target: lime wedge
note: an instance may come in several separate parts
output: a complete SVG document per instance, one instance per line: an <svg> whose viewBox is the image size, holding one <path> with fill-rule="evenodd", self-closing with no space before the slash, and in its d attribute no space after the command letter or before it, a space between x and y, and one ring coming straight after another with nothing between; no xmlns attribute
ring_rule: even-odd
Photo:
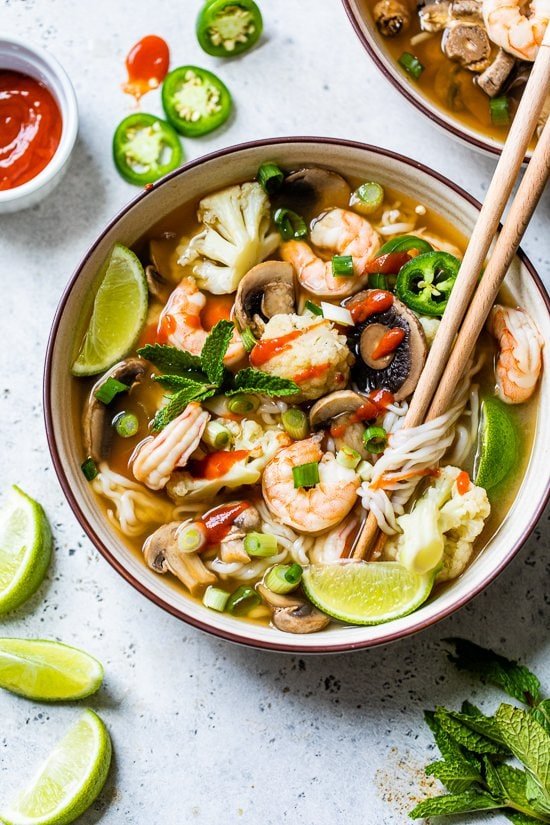
<svg viewBox="0 0 550 825"><path fill-rule="evenodd" d="M75 700L87 697L98 690L103 680L103 667L98 661L83 651L55 641L8 638L0 639L0 687L25 697L40 701L52 701Z"/></svg>
<svg viewBox="0 0 550 825"><path fill-rule="evenodd" d="M41 506L14 485L7 501L0 510L0 616L22 604L37 590L45 575L50 561L52 548L52 535L46 516Z"/></svg>
<svg viewBox="0 0 550 825"><path fill-rule="evenodd" d="M82 342L79 354L72 368L73 375L86 376L103 372L125 356L132 348L138 338L146 319L148 304L148 290L142 265L134 253L124 246L116 244L100 272L101 282L96 294L88 327Z"/></svg>
<svg viewBox="0 0 550 825"><path fill-rule="evenodd" d="M519 439L516 425L512 415L505 404L496 398L488 397L483 400L481 408L481 417L480 440L474 471L475 484L483 487L488 490L494 487L499 483L509 474L516 464L518 455Z"/></svg>
<svg viewBox="0 0 550 825"><path fill-rule="evenodd" d="M106 780L111 760L111 741L104 723L93 711L87 710L58 743L27 788L20 792L12 804L0 809L0 820L7 825L67 825L79 817L93 802L99 794Z"/></svg>
<svg viewBox="0 0 550 825"><path fill-rule="evenodd" d="M408 570L397 562L347 562L332 564L313 564L306 568L303 575L302 583L307 596L320 610L341 621L359 625L375 625L407 615L420 606L429 596L433 583L433 574L421 575Z"/></svg>

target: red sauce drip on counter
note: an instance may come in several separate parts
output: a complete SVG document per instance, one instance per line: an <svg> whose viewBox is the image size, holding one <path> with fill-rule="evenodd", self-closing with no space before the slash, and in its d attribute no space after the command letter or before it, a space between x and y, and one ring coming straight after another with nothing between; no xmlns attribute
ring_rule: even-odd
<svg viewBox="0 0 550 825"><path fill-rule="evenodd" d="M384 357L394 352L403 341L407 332L401 328L395 327L389 329L382 337L371 354L372 359L376 360Z"/></svg>
<svg viewBox="0 0 550 825"><path fill-rule="evenodd" d="M456 481L457 485L457 490L460 495L464 495L469 491L470 485L470 479L469 474L465 471L461 471L457 477Z"/></svg>
<svg viewBox="0 0 550 825"><path fill-rule="evenodd" d="M380 313L384 312L392 306L394 299L392 293L385 290L372 289L374 290L368 290L366 297L362 298L360 297L353 299L346 304L346 308L351 312L352 318L355 323L361 323L371 316Z"/></svg>
<svg viewBox="0 0 550 825"><path fill-rule="evenodd" d="M169 64L169 49L167 44L162 38L155 35L146 35L131 48L126 59L126 66L128 74L128 80L123 86L123 91L133 96L138 100L146 93L158 87L167 73Z"/></svg>
<svg viewBox="0 0 550 825"><path fill-rule="evenodd" d="M250 451L244 450L236 450L232 451L220 451L209 454L203 458L189 463L189 469L193 477L211 480L216 479L230 471L234 464L248 457Z"/></svg>
<svg viewBox="0 0 550 825"><path fill-rule="evenodd" d="M210 511L203 516L201 520L206 529L207 537L207 543L211 545L220 543L226 536L229 532L236 518L251 505L245 501L241 501L219 506Z"/></svg>
<svg viewBox="0 0 550 825"><path fill-rule="evenodd" d="M62 129L62 119L58 105L49 90L39 81L22 73L10 71L0 71L0 190L12 189L33 179L47 166L55 153L61 139Z"/></svg>
<svg viewBox="0 0 550 825"><path fill-rule="evenodd" d="M369 392L364 404L348 416L346 416L346 421L342 423L335 422L331 425L330 432L331 436L335 438L343 438L348 427L353 424L374 419L378 417L388 406L394 402L394 396L389 390L381 389Z"/></svg>

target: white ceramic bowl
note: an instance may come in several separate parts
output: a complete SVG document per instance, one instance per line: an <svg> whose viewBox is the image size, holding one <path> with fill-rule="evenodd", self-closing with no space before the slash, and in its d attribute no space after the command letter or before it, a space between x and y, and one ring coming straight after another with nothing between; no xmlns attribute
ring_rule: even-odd
<svg viewBox="0 0 550 825"><path fill-rule="evenodd" d="M430 119L432 123L463 144L489 155L500 155L503 145L503 141L496 140L480 129L473 128L463 122L459 116L454 116L435 104L419 87L417 83L400 70L393 56L389 53L386 40L378 31L371 16L366 10L361 0L341 0L356 33L372 60L382 73L410 104ZM526 160L530 157L531 153L529 150L526 154Z"/></svg>
<svg viewBox="0 0 550 825"><path fill-rule="evenodd" d="M407 193L449 219L465 234L471 233L480 205L469 194L419 163L376 147L334 139L306 138L284 138L239 145L193 161L138 196L115 217L88 250L63 295L52 328L45 365L44 404L48 439L54 465L67 499L85 531L104 557L142 594L182 620L225 639L257 647L294 652L327 652L357 649L388 642L420 630L456 611L486 587L514 557L535 525L549 494L550 438L550 351L546 348L537 431L531 461L515 503L499 530L464 575L410 616L377 627L346 627L335 625L323 633L296 636L213 612L189 598L167 578L154 573L127 547L106 520L79 467L83 457L76 423L70 413L75 389L70 370L76 324L101 265L116 241L131 246L150 226L184 202L195 201L208 192L254 177L260 163L271 159L287 169L316 164L332 168L347 176L374 180ZM536 321L545 340L550 340L550 302L528 258L519 252L506 279L516 299Z"/></svg>
<svg viewBox="0 0 550 825"><path fill-rule="evenodd" d="M18 38L1 36L0 41L0 70L9 70L24 73L44 83L55 99L59 107L62 119L62 132L60 142L55 153L46 167L31 180L15 188L0 191L0 214L17 211L34 205L47 196L60 182L67 168L76 140L78 129L78 110L76 96L72 85L65 71L53 56L43 49L26 43Z"/></svg>

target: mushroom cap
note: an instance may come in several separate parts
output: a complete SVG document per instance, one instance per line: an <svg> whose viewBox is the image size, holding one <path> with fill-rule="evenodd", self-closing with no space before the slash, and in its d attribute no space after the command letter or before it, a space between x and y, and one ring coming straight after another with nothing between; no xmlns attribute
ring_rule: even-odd
<svg viewBox="0 0 550 825"><path fill-rule="evenodd" d="M85 405L83 415L83 435L84 447L87 455L92 457L94 461L99 462L108 456L112 435L112 429L106 427L107 415L107 406L96 398L95 394L106 382L110 377L127 385L129 390L143 379L147 371L147 365L143 360L136 358L128 358L116 364L99 378L92 388Z"/></svg>
<svg viewBox="0 0 550 825"><path fill-rule="evenodd" d="M331 207L348 208L351 195L351 188L346 180L339 174L331 170L318 167L307 167L293 172L286 177L280 191L280 202L284 205L288 205L304 216L306 220L310 220L317 215Z"/></svg>
<svg viewBox="0 0 550 825"><path fill-rule="evenodd" d="M320 611L307 600L294 594L282 595L274 593L262 584L258 584L256 589L272 610L272 621L274 626L283 631L296 634L317 632L325 628L331 621L330 617Z"/></svg>
<svg viewBox="0 0 550 825"><path fill-rule="evenodd" d="M168 572L170 568L167 562L167 556L172 548L177 548L177 531L180 526L181 522L172 522L162 525L146 539L142 549L143 555L147 565L157 573L164 574Z"/></svg>
<svg viewBox="0 0 550 825"><path fill-rule="evenodd" d="M267 321L276 314L290 314L295 311L296 297L294 270L290 263L274 260L269 260L254 266L240 281L235 298L234 311L235 318L241 329L249 327L256 338L261 337Z"/></svg>
<svg viewBox="0 0 550 825"><path fill-rule="evenodd" d="M414 391L425 363L428 348L425 335L417 316L403 303L395 297L393 303L388 310L372 315L363 322L357 325L348 333L351 349L357 357L351 376L362 393L384 388L393 394L396 401L401 401ZM405 338L393 353L375 362L368 357L368 352L373 350L381 336L378 328L382 325L387 329L398 327L405 331ZM369 291L354 296L354 301L361 300L362 296L366 297ZM375 325L375 335L370 331L369 327Z"/></svg>
<svg viewBox="0 0 550 825"><path fill-rule="evenodd" d="M470 71L477 72L483 71L490 64L491 44L487 33L483 24L466 22L456 22L446 28L442 40L442 48L448 58L458 63L464 68Z"/></svg>
<svg viewBox="0 0 550 825"><path fill-rule="evenodd" d="M149 293L158 300L165 304L173 288L173 287L158 271L154 266L150 264L145 269L146 279Z"/></svg>
<svg viewBox="0 0 550 825"><path fill-rule="evenodd" d="M365 403L365 399L359 394L351 390L342 390L331 393L317 401L310 410L309 415L310 424L312 429L316 429L335 418L343 414L350 412L354 412L358 409Z"/></svg>
<svg viewBox="0 0 550 825"><path fill-rule="evenodd" d="M182 523L175 521L162 525L149 536L144 543L142 550L147 565L156 572L162 574L170 572L184 584L193 595L198 595L205 586L213 584L217 581L217 576L208 570L197 553L183 553L178 546L178 531Z"/></svg>

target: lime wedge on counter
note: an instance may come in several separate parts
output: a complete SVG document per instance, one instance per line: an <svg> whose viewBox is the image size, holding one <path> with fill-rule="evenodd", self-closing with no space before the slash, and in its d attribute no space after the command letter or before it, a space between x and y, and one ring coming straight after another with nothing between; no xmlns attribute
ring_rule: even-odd
<svg viewBox="0 0 550 825"><path fill-rule="evenodd" d="M87 710L57 744L27 788L20 792L12 804L0 807L0 821L8 825L67 825L79 817L94 801L101 791L106 780L111 760L111 741L107 730L101 719L92 710Z"/></svg>
<svg viewBox="0 0 550 825"><path fill-rule="evenodd" d="M0 510L0 615L14 609L22 604L37 590L45 575L50 561L52 549L52 535L46 516L41 506L14 485L5 504Z"/></svg>
<svg viewBox="0 0 550 825"><path fill-rule="evenodd" d="M475 484L488 490L494 487L506 477L514 467L517 461L519 442L519 437L515 421L507 407L502 401L493 397L483 399L481 411L480 441L475 463L474 476Z"/></svg>
<svg viewBox="0 0 550 825"><path fill-rule="evenodd" d="M315 606L335 619L356 625L375 625L407 615L420 606L428 597L431 591L434 578L433 574L420 575L408 570L398 562L348 562L332 564L313 564L306 568L303 574L302 583L307 596Z"/></svg>
<svg viewBox="0 0 550 825"><path fill-rule="evenodd" d="M136 255L126 247L116 243L101 272L102 279L95 297L91 317L77 358L72 368L73 375L86 376L104 372L127 354L136 342L145 322L148 308L148 289L142 265Z"/></svg>
<svg viewBox="0 0 550 825"><path fill-rule="evenodd" d="M0 638L0 687L25 697L40 701L54 701L75 700L87 697L98 690L103 680L103 667L98 661L83 651L55 641L8 638Z"/></svg>

